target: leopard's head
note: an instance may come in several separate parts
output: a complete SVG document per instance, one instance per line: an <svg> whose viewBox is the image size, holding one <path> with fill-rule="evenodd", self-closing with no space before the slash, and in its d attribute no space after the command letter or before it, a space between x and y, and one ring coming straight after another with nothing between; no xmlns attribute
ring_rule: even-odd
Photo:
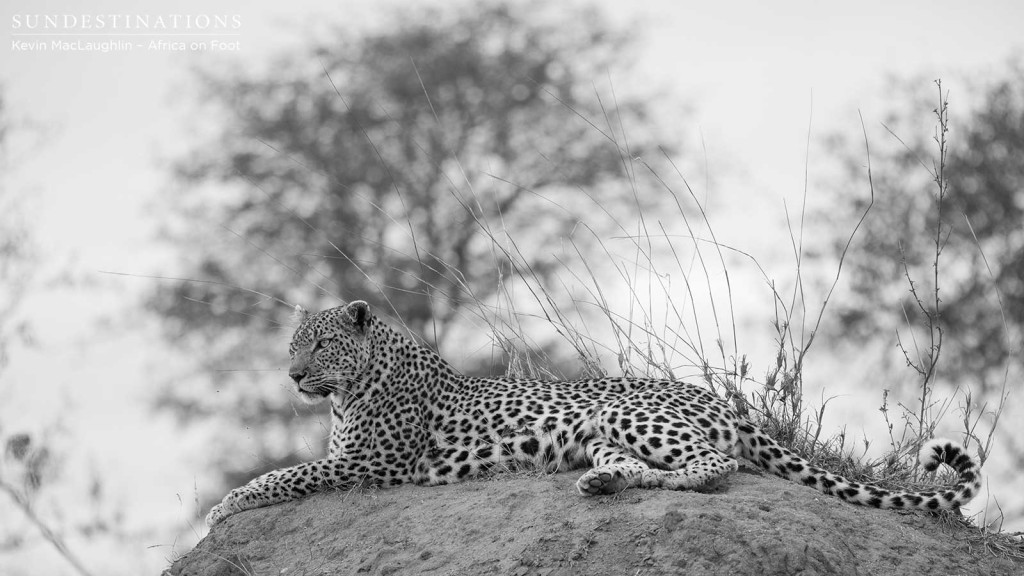
<svg viewBox="0 0 1024 576"><path fill-rule="evenodd" d="M289 349L291 360L289 375L295 383L300 397L306 402L311 404L321 402L332 394L349 392L357 384L370 360L369 333L373 318L365 301L355 301L345 305L310 314L297 305L294 318L298 325L291 341Z"/></svg>

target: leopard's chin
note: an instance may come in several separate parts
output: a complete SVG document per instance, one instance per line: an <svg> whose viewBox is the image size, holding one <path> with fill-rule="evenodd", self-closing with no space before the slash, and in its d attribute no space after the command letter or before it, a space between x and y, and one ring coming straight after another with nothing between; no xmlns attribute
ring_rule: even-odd
<svg viewBox="0 0 1024 576"><path fill-rule="evenodd" d="M312 392L304 390L300 387L297 391L301 400L306 404L313 405L322 403L330 396L330 392Z"/></svg>

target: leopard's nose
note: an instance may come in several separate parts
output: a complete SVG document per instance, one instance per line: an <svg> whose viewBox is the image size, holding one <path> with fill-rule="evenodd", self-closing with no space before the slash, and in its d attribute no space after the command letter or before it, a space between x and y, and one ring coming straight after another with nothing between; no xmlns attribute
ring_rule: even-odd
<svg viewBox="0 0 1024 576"><path fill-rule="evenodd" d="M300 383L308 374L306 370L294 370L289 372L289 376L296 382L296 384Z"/></svg>

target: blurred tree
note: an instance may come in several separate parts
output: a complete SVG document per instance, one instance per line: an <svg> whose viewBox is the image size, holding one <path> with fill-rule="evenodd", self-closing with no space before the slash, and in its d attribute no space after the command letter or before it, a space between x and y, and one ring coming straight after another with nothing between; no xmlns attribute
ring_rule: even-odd
<svg viewBox="0 0 1024 576"><path fill-rule="evenodd" d="M979 101L972 107L951 97L950 147L944 169L950 188L943 204L939 285L941 323L944 328L940 379L970 385L978 393L998 392L1002 385L1008 352L1019 351L1019 335L1024 327L1024 67L1019 61L1011 63L1003 76L985 86ZM903 84L891 101L912 103L912 108L892 110L884 124L898 139L887 135L885 145L872 140L872 164L876 194L875 204L857 245L846 257L852 294L838 310L843 335L864 341L897 328L894 317L904 324L903 310L915 330L927 320L909 291L907 272L925 303L934 302L935 241L939 215L933 174L940 166L936 131L939 96L934 84L919 78ZM864 167L863 143L837 139L835 148L844 159L850 182L863 182ZM863 211L868 200L862 192L842 190L838 196L840 209L825 218L845 218ZM905 332L903 343L913 360L918 354ZM834 244L836 254L843 250L844 237ZM999 310L996 288L1002 298L1003 315ZM1009 340L1004 330L1004 318L1010 329ZM926 355L927 341L919 343Z"/></svg>
<svg viewBox="0 0 1024 576"><path fill-rule="evenodd" d="M162 402L183 414L238 418L231 428L252 424L267 445L251 447L268 459L260 468L272 468L293 460L278 427L295 420L297 410L270 380L284 386L283 372L262 373L287 366L285 335L273 335L291 311L279 303L290 302L316 309L359 298L396 317L431 346L442 346L459 317L475 302L489 302L515 275L499 246L518 252L542 281L556 264L551 244L577 224L572 210L596 195L607 209L617 201L601 190L629 191L634 177L630 156L673 154L677 145L656 136L649 108L635 100L611 99L606 107L593 93L593 85L623 62L633 34L615 32L589 9L545 19L552 12L538 2L471 6L455 12L407 11L391 20L388 31L353 34L345 27L301 53L286 55L262 74L230 68L199 72L206 100L224 120L207 145L199 146L175 167L179 190L169 200L168 234L182 258L185 280L162 282L149 304L165 318L169 338L183 347L209 377L172 385ZM322 425L304 411L305 430L313 435ZM236 466L251 466L250 458L239 457ZM239 474L246 479L260 470L246 469ZM505 231L511 231L518 244L512 248Z"/></svg>
<svg viewBox="0 0 1024 576"><path fill-rule="evenodd" d="M51 528L52 519L44 519L39 513L39 496L43 487L52 484L57 477L59 465L45 433L30 434L11 430L4 414L0 413L0 495L0 515L6 519L0 526L0 553L10 552L31 544L36 535L32 530L27 530L23 519L79 573L87 576L89 573L77 557L65 544L60 529ZM26 221L22 195L8 186L11 135L15 133L30 140L40 136L38 127L11 121L0 89L0 376L8 366L11 346L33 344L32 332L28 322L19 308L38 267L30 225ZM6 377L0 380L0 400L8 401L17 383Z"/></svg>
<svg viewBox="0 0 1024 576"><path fill-rule="evenodd" d="M6 182L1 182L0 187L0 373L6 367L8 360L8 347L14 340L31 341L27 323L18 319L16 312L32 274L33 269L31 244L28 240L29 230L24 221L20 196L9 189ZM7 146L10 127L2 95L0 95L0 177L6 176L8 156Z"/></svg>

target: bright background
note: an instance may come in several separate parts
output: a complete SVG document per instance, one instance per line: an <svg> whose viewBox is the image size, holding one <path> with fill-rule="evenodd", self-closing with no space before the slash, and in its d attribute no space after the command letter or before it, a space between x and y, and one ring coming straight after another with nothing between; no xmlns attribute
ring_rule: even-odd
<svg viewBox="0 0 1024 576"><path fill-rule="evenodd" d="M47 499L59 503L44 512L73 525L81 498L100 477L105 491L98 500L119 514L110 518L137 546L68 543L99 574L155 573L174 554L186 550L205 529L195 524L194 493L209 476L201 469L202 431L179 429L172 418L152 411L153 374L181 370L182 360L164 349L155 322L138 308L140 294L152 288L151 280L101 274L105 271L147 275L174 275L174 262L166 246L159 243L155 196L169 192L168 161L184 150L193 130L190 67L217 54L155 52L107 53L14 52L7 37L0 49L0 78L11 119L40 127L33 138L15 138L3 187L24 193L39 265L19 315L32 323L36 345L16 347L0 384L0 426L5 431L65 430L60 445L64 472ZM647 22L636 75L693 105L692 120L677 129L703 139L721 198L712 215L718 231L734 245L751 247L770 257L773 246L789 249L785 231L779 229L783 199L798 199L803 190L808 123L812 126L810 163L814 171L816 136L833 129L860 132L859 110L869 125L878 125L890 76L921 74L929 78L946 78L954 102L969 89L951 80L964 74L983 76L1020 50L1024 6L1021 2L863 1L844 9L822 2L744 2L603 2L613 20ZM299 44L326 19L359 25L380 18L379 3L290 1L145 3L146 12L239 14L242 18L240 63L257 65L282 49ZM17 0L2 4L3 28L9 34L12 13L133 13L144 9L136 2L32 2ZM850 401L832 412L836 429L849 418L851 433L879 434L875 396L865 400L872 408L857 416L852 408L860 402L855 383L836 381L824 389ZM0 549L0 573L71 573L43 542L11 554ZM19 513L0 501L0 517Z"/></svg>

